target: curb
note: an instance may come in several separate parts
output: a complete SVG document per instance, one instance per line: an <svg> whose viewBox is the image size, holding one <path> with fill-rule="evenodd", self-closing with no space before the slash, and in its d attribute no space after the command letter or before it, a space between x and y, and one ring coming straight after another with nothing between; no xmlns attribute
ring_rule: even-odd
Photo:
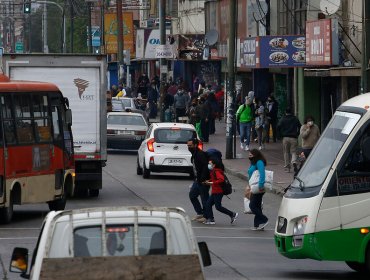
<svg viewBox="0 0 370 280"><path fill-rule="evenodd" d="M286 184L283 185L285 186L281 186L279 183L275 183L275 181L272 188L272 190L268 189L265 191L267 192L282 196L284 195L284 191ZM225 167L225 171L226 173L239 178L243 180L247 181L248 179L247 175L239 171L237 171L233 169L226 166Z"/></svg>

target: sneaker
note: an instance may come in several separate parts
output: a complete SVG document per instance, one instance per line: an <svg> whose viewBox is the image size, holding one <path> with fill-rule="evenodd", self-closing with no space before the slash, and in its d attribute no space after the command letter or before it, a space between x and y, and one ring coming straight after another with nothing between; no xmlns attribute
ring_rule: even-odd
<svg viewBox="0 0 370 280"><path fill-rule="evenodd" d="M270 222L266 221L268 222L261 224L258 226L258 230L264 230L264 229L268 224Z"/></svg>
<svg viewBox="0 0 370 280"><path fill-rule="evenodd" d="M254 141L256 144L258 142L258 138L255 138Z"/></svg>
<svg viewBox="0 0 370 280"><path fill-rule="evenodd" d="M258 229L258 227L251 227L252 232L253 231L257 231Z"/></svg>
<svg viewBox="0 0 370 280"><path fill-rule="evenodd" d="M208 225L215 225L215 221L213 220L207 219L209 220L204 221L203 224Z"/></svg>
<svg viewBox="0 0 370 280"><path fill-rule="evenodd" d="M231 224L233 224L236 220L238 216L238 214L236 211L231 218Z"/></svg>
<svg viewBox="0 0 370 280"><path fill-rule="evenodd" d="M244 214L252 214L253 212L249 210L250 211L244 211Z"/></svg>
<svg viewBox="0 0 370 280"><path fill-rule="evenodd" d="M245 151L249 151L249 146L247 144L244 149Z"/></svg>
<svg viewBox="0 0 370 280"><path fill-rule="evenodd" d="M190 220L194 221L200 218L203 218L203 215L196 215Z"/></svg>
<svg viewBox="0 0 370 280"><path fill-rule="evenodd" d="M245 149L245 145L246 144L242 143L241 142L240 147L243 151Z"/></svg>
<svg viewBox="0 0 370 280"><path fill-rule="evenodd" d="M202 216L201 218L196 219L197 222L204 223L206 220L207 219Z"/></svg>
<svg viewBox="0 0 370 280"><path fill-rule="evenodd" d="M264 148L261 146L260 145L258 149L261 150Z"/></svg>

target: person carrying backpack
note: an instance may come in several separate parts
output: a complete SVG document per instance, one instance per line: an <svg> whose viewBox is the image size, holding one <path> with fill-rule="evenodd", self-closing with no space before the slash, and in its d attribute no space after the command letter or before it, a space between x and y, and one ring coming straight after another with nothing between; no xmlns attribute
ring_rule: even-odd
<svg viewBox="0 0 370 280"><path fill-rule="evenodd" d="M222 162L218 159L209 159L208 168L210 171L210 179L203 182L206 185L211 186L211 194L208 199L206 204L205 211L205 216L206 220L203 224L210 225L214 225L215 221L212 209L213 205L215 205L216 209L220 212L225 214L229 216L231 220L232 225L238 217L238 212L233 212L226 208L222 206L222 199L224 195L223 192L224 192L222 187L225 181L224 168Z"/></svg>

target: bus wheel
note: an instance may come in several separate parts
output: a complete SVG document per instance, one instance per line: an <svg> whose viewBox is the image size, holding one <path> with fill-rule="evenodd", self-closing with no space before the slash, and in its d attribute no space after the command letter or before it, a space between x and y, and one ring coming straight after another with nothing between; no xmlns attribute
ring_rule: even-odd
<svg viewBox="0 0 370 280"><path fill-rule="evenodd" d="M8 207L0 208L0 223L5 224L10 223L12 219L13 215L13 198L11 193L10 192L9 205Z"/></svg>
<svg viewBox="0 0 370 280"><path fill-rule="evenodd" d="M361 273L365 272L366 268L366 265L363 263L356 262L352 261L346 261L346 264L352 269L356 271Z"/></svg>
<svg viewBox="0 0 370 280"><path fill-rule="evenodd" d="M64 191L63 194L61 198L53 201L48 202L49 210L52 211L60 211L65 209L66 203L66 194Z"/></svg>
<svg viewBox="0 0 370 280"><path fill-rule="evenodd" d="M89 193L90 197L98 197L99 195L99 189L89 189Z"/></svg>

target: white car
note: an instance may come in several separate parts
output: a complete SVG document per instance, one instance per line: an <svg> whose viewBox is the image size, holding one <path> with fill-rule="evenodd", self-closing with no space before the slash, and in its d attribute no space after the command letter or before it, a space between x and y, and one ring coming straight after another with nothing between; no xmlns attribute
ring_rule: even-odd
<svg viewBox="0 0 370 280"><path fill-rule="evenodd" d="M187 145L187 141L193 138L198 138L194 125L181 123L153 123L149 128L141 145L138 151L137 166L137 175L143 175L143 178L149 178L151 172L169 172L188 173L191 177L194 176L192 163L191 162L191 154L188 149ZM200 148L204 148L202 142L199 140Z"/></svg>

